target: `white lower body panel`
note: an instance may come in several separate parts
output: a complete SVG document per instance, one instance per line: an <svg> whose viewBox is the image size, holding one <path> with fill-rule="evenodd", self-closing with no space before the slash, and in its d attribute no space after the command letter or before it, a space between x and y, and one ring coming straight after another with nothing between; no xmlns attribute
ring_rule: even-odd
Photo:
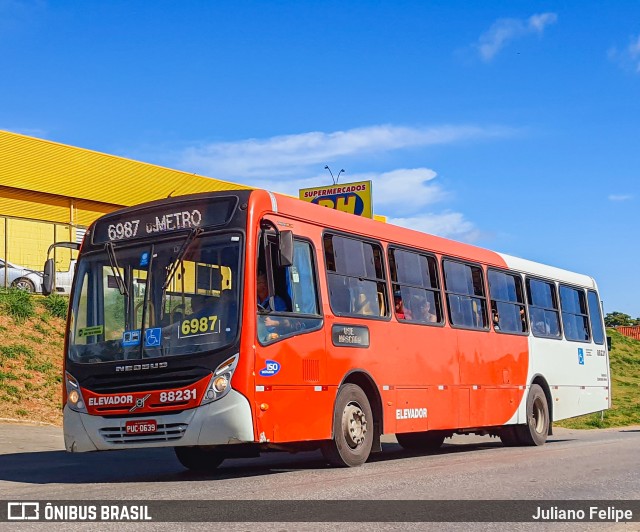
<svg viewBox="0 0 640 532"><path fill-rule="evenodd" d="M78 413L65 406L63 427L66 450L70 452L81 452L138 448L208 445L220 445L249 442L254 442L254 434L251 410L248 400L238 392L231 390L225 397L206 405L176 413L165 413L144 417L112 418ZM153 434L127 435L124 424L128 421L155 419L159 429Z"/></svg>

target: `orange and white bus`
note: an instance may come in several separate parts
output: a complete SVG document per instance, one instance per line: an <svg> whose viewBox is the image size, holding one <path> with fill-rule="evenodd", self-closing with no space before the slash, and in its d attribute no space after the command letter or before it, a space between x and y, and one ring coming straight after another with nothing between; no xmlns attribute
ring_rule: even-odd
<svg viewBox="0 0 640 532"><path fill-rule="evenodd" d="M600 301L595 281L590 277L306 203L293 198L260 190L207 193L161 200L104 215L88 229L78 259L71 298L65 349L64 392L64 433L66 449L73 452L171 446L185 467L210 471L227 458L256 455L270 449L294 451L319 448L331 464L356 467L381 448L380 435L393 433L404 448L434 449L455 432L498 435L506 445L542 445L556 420L607 409L611 404L609 363ZM44 277L51 278L50 260Z"/></svg>

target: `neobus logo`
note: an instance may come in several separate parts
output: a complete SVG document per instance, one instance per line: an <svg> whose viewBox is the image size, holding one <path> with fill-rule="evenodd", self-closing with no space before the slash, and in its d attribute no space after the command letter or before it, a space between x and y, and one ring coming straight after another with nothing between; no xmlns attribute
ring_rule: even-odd
<svg viewBox="0 0 640 532"><path fill-rule="evenodd" d="M128 365L116 366L115 371L118 372L141 371L142 370L153 370L165 368L169 365L166 361L161 363L155 363L132 365Z"/></svg>

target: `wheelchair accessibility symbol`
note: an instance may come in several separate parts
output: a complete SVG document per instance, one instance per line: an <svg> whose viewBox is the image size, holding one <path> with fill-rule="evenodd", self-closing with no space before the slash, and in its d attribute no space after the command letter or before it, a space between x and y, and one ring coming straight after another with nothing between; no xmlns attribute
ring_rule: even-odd
<svg viewBox="0 0 640 532"><path fill-rule="evenodd" d="M145 338L144 347L157 347L161 345L162 333L162 329L158 327L156 328L145 329Z"/></svg>
<svg viewBox="0 0 640 532"><path fill-rule="evenodd" d="M578 361L580 365L584 365L584 352L582 348L578 348Z"/></svg>

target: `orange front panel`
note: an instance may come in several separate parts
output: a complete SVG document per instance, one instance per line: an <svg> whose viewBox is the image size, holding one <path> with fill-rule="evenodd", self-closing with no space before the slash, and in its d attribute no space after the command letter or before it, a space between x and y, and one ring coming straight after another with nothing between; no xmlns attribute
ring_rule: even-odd
<svg viewBox="0 0 640 532"><path fill-rule="evenodd" d="M258 434L263 432L270 441L281 442L330 438L331 431L331 419L337 386L317 392L315 387L326 385L326 354L324 348L324 330L319 330L279 341L270 345L257 347L255 361L255 383L258 390L255 395L256 412L258 416ZM264 403L268 405L268 410L262 412L259 406Z"/></svg>
<svg viewBox="0 0 640 532"><path fill-rule="evenodd" d="M329 439L331 435L332 417L333 407L337 391L336 387L327 387L317 392L313 386L266 386L264 391L255 393L255 410L257 414L257 423L259 439L265 438L269 441L275 443Z"/></svg>

